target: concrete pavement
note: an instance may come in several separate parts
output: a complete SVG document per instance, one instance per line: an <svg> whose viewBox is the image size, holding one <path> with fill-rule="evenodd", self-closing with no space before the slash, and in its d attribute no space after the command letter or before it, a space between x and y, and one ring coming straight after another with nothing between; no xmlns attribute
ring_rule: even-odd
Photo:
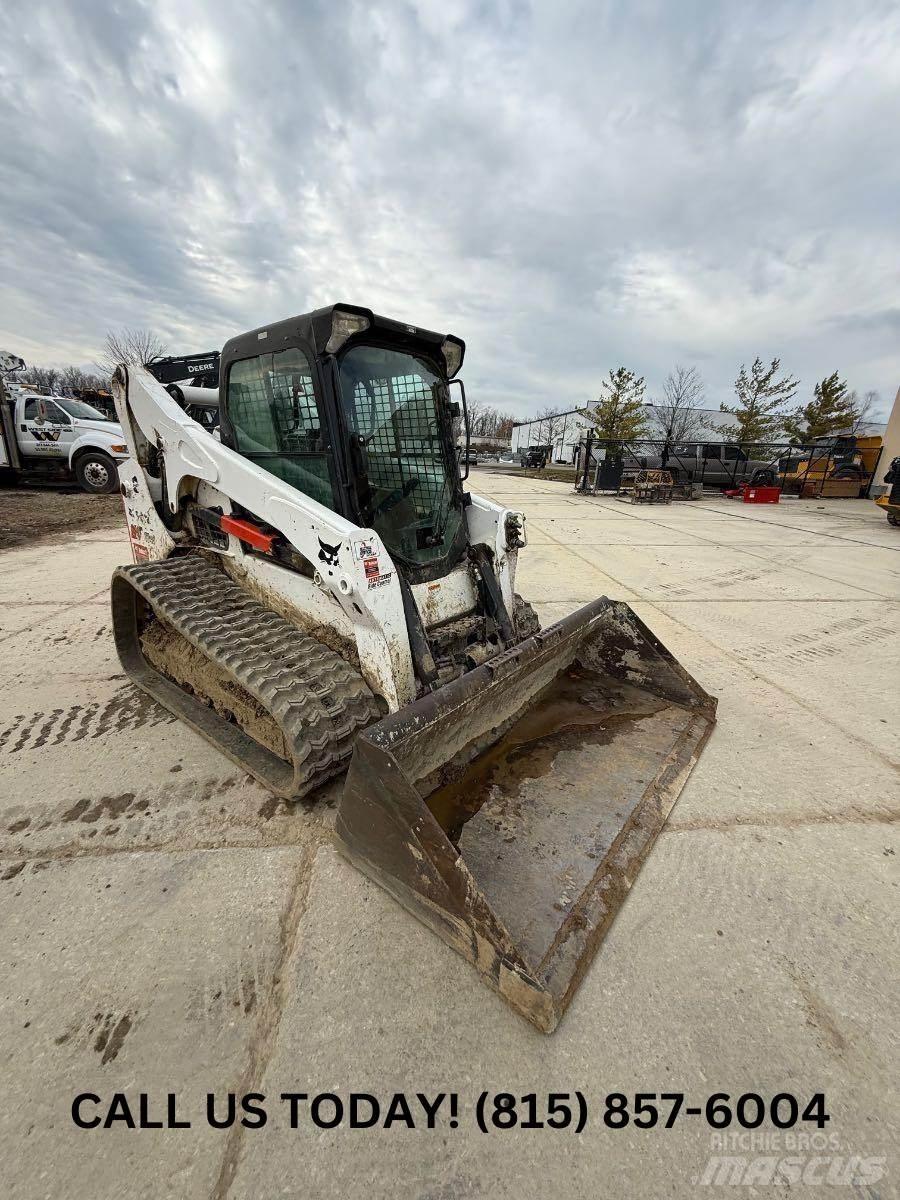
<svg viewBox="0 0 900 1200"><path fill-rule="evenodd" d="M831 1158L884 1158L880 1180L840 1190L870 1197L898 1194L900 1121L897 1100L898 724L888 697L900 660L900 536L868 502L812 501L757 508L726 500L652 507L574 495L566 485L476 469L470 487L527 512L530 547L522 554L518 585L548 623L602 593L627 601L706 689L719 697L719 725L557 1033L543 1038L514 1016L453 953L333 852L326 839L338 787L291 811L126 684L111 645L107 577L129 554L123 529L0 554L0 856L5 1084L0 1116L5 1197L364 1197L695 1196L715 1154L816 1154L772 1130L763 1148L725 1147L698 1117L686 1116L671 1129L607 1128L601 1099L609 1092L684 1092L693 1105L715 1092L826 1094ZM459 1092L458 1127L288 1128L281 1092L373 1094ZM589 1098L587 1130L476 1130L471 1109L480 1091L574 1092ZM170 1092L190 1129L76 1129L69 1114L74 1094L148 1096L158 1119ZM207 1092L266 1095L267 1126L214 1130L203 1119ZM789 1195L822 1194L810 1176Z"/></svg>

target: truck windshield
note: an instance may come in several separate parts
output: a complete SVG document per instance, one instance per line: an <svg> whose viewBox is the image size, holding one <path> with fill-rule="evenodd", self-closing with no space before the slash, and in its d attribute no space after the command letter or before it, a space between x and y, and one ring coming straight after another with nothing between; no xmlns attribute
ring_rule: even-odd
<svg viewBox="0 0 900 1200"><path fill-rule="evenodd" d="M456 543L463 523L456 458L450 439L448 420L440 415L438 391L441 378L427 360L411 353L359 344L346 352L340 362L341 395L346 422L355 445L352 452L364 518L370 520L392 554L415 566L424 566L445 556Z"/></svg>
<svg viewBox="0 0 900 1200"><path fill-rule="evenodd" d="M56 403L71 416L78 419L107 421L111 419L94 407L82 401L65 397L54 397Z"/></svg>

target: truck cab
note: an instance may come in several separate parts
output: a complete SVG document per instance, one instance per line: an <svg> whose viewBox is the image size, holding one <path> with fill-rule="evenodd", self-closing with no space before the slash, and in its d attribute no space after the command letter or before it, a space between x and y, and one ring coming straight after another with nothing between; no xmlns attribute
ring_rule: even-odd
<svg viewBox="0 0 900 1200"><path fill-rule="evenodd" d="M121 426L84 401L64 396L47 396L18 385L0 401L3 410L0 422L0 469L13 477L36 474L76 480L85 491L99 494L118 490L118 464L127 457L127 448Z"/></svg>

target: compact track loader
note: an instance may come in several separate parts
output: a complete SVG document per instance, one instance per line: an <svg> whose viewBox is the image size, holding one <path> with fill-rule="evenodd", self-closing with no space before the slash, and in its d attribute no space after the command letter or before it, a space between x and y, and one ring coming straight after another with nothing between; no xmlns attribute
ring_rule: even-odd
<svg viewBox="0 0 900 1200"><path fill-rule="evenodd" d="M467 492L456 439L465 414L461 340L379 317L363 307L337 305L246 333L227 342L219 361L219 431L202 429L147 370L122 366L116 371L116 403L131 455L119 470L135 564L114 572L111 602L117 650L130 677L273 792L290 800L307 796L326 780L348 771L335 824L339 849L472 963L516 1010L543 1031L553 1030L669 813L713 725L716 705L625 604L600 598L542 632L534 610L514 592L517 556L526 543L525 517Z"/></svg>

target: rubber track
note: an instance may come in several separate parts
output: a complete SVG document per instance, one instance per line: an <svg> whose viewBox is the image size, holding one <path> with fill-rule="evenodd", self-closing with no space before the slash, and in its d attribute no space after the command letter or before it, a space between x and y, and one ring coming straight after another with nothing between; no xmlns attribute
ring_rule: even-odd
<svg viewBox="0 0 900 1200"><path fill-rule="evenodd" d="M215 744L222 751L277 794L289 799L300 799L328 779L346 770L356 734L381 716L377 701L360 673L329 648L302 633L288 621L259 602L209 562L195 555L118 568L112 578L113 627L120 658L131 679ZM200 650L226 676L246 691L270 714L284 735L292 762L285 762L205 704L163 676L146 659L141 651L139 622L143 607L136 597L142 597L160 619Z"/></svg>

